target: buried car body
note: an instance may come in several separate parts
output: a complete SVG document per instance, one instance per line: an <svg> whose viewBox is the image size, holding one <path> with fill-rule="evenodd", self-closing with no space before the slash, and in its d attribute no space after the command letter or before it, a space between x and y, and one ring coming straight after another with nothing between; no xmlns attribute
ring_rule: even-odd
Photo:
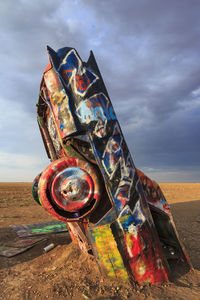
<svg viewBox="0 0 200 300"><path fill-rule="evenodd" d="M92 51L86 64L82 61L75 49L66 47L55 51L49 47L47 49L50 62L43 74L37 106L37 115L39 127L48 156L52 162L36 179L33 184L34 198L52 215L62 221L67 223L72 240L77 241L83 251L89 251L93 253L101 271L104 275L114 277L124 281L128 280L142 284L149 282L153 284L165 282L170 278L171 271L177 262L181 262L189 269L191 265L176 231L169 206L159 186L135 167L105 86Z"/></svg>

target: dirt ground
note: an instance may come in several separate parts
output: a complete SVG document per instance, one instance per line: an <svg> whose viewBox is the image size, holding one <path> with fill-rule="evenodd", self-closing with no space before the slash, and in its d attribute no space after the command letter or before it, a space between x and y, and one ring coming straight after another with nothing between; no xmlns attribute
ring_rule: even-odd
<svg viewBox="0 0 200 300"><path fill-rule="evenodd" d="M17 299L88 299L147 299L151 300L156 299L200 299L200 189L200 183L192 184L163 184L160 185L171 207L175 222L180 236L185 246L194 268L184 275L176 274L171 282L158 286L142 286L126 284L114 280L102 279L92 255L81 253L75 244L71 242L70 238L67 233L47 234L48 240L38 244L32 248L25 252L12 258L8 258L0 256L0 299L8 300ZM8 226L13 225L31 224L44 222L54 220L32 199L31 190L31 184L27 183L0 183L0 245L4 245L16 238L16 233ZM52 242L57 246L48 253L43 253L43 248Z"/></svg>

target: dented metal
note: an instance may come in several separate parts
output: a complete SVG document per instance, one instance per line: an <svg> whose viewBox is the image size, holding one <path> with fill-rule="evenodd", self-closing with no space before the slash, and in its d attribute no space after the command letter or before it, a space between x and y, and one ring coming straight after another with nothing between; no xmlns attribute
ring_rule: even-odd
<svg viewBox="0 0 200 300"><path fill-rule="evenodd" d="M38 122L47 153L52 162L41 175L38 179L38 196L40 203L50 214L67 223L73 240L76 240L84 251L92 251L99 265L101 272L107 276L115 277L121 280L129 280L140 283L159 283L169 280L172 264L180 260L189 268L190 263L183 246L178 237L169 206L161 190L157 184L151 181L148 177L135 167L105 86L92 52L86 64L82 61L75 49L66 47L55 51L49 47L47 47L50 62L44 73L41 83L39 99L37 105Z"/></svg>

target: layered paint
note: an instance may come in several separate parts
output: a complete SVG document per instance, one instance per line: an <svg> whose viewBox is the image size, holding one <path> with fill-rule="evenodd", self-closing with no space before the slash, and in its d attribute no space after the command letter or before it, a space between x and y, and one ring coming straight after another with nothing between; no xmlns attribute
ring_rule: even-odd
<svg viewBox="0 0 200 300"><path fill-rule="evenodd" d="M94 253L97 255L99 263L104 275L111 277L119 278L120 280L127 281L129 277L129 276L124 264L123 259L119 251L117 246L117 242L113 234L109 224L105 225L92 228L90 231Z"/></svg>
<svg viewBox="0 0 200 300"><path fill-rule="evenodd" d="M92 52L87 63L83 62L75 49L66 47L55 51L48 46L48 52L50 63L44 73L41 84L38 105L38 121L45 146L49 157L53 162L42 174L39 180L38 189L39 201L46 210L57 218L67 223L73 240L77 240L81 248L86 251L91 248L102 272L107 276L118 278L125 281L129 280L143 284L148 282L154 284L164 282L169 279L170 273L169 259L182 259L186 265L191 266L177 233L168 204L160 188L139 170L135 166L123 135L111 102ZM174 258L172 252L176 253Z"/></svg>
<svg viewBox="0 0 200 300"><path fill-rule="evenodd" d="M73 133L76 132L76 128L72 114L71 109L71 105L70 100L63 87L60 81L58 76L57 76L55 71L52 67L51 69L47 71L44 75L44 80L46 87L48 95L48 98L51 104L51 108L53 112L55 119L61 138Z"/></svg>
<svg viewBox="0 0 200 300"><path fill-rule="evenodd" d="M55 161L46 168L41 175L38 186L38 194L40 203L46 210L50 214L62 221L76 221L82 218L97 207L100 197L101 185L96 172L94 168L87 162L75 157L67 158L64 157ZM86 205L88 209L85 209Z"/></svg>
<svg viewBox="0 0 200 300"><path fill-rule="evenodd" d="M165 213L171 216L171 212L170 207L167 202L158 184L154 181L153 181L144 174L141 170L137 169L137 172L140 178L145 194L147 201L149 204L161 210Z"/></svg>

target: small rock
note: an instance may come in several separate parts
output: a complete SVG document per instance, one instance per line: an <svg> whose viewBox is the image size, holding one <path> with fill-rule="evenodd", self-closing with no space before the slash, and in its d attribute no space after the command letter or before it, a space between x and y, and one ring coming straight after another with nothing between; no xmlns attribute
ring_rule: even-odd
<svg viewBox="0 0 200 300"><path fill-rule="evenodd" d="M142 284L141 286L140 284L139 289L142 290L143 288Z"/></svg>

